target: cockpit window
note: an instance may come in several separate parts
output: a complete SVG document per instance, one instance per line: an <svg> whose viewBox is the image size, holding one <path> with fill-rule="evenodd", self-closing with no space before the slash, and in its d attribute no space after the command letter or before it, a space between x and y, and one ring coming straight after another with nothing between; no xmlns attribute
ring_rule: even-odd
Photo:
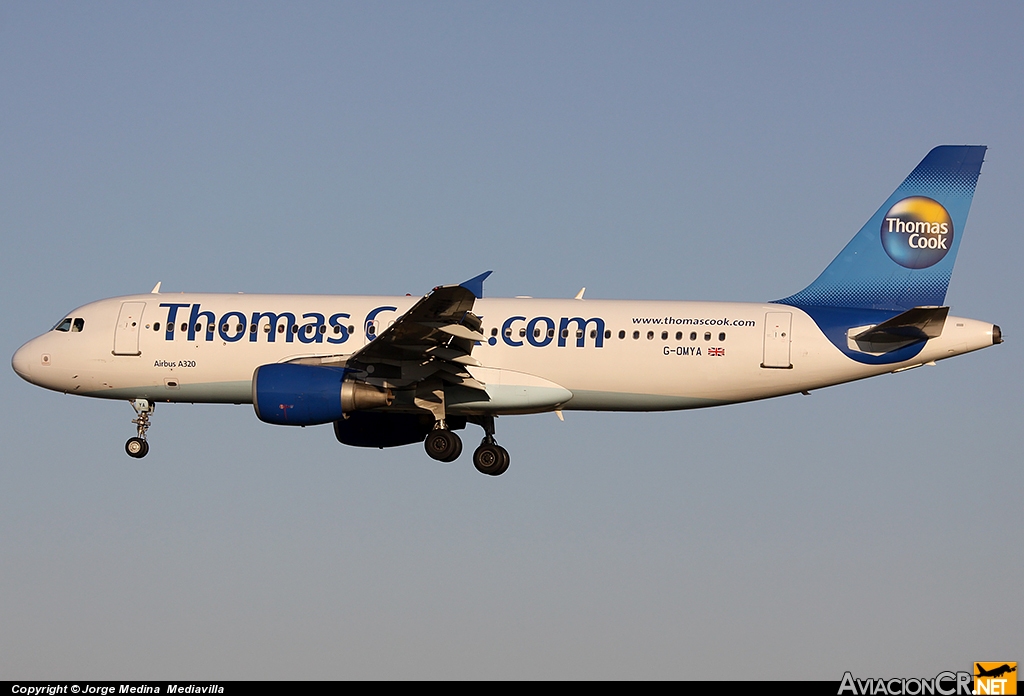
<svg viewBox="0 0 1024 696"><path fill-rule="evenodd" d="M59 331L66 332L70 330L72 325L72 318L65 318L55 326L53 330Z"/></svg>
<svg viewBox="0 0 1024 696"><path fill-rule="evenodd" d="M84 319L80 318L75 318L72 327L71 332L81 332L84 328Z"/></svg>

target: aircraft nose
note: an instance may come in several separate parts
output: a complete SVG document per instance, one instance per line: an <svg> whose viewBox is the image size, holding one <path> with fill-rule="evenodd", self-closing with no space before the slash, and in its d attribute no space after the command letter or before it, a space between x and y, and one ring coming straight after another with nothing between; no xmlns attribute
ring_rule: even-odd
<svg viewBox="0 0 1024 696"><path fill-rule="evenodd" d="M25 344L16 352L12 358L12 366L15 372L21 377L27 381L32 382L31 370L32 360L30 352L30 344Z"/></svg>

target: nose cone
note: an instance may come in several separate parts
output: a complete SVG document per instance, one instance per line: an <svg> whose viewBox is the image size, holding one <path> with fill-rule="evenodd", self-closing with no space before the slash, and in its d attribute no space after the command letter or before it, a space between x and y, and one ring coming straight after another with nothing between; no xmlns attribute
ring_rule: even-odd
<svg viewBox="0 0 1024 696"><path fill-rule="evenodd" d="M32 354L30 351L30 344L24 344L14 355L12 359L12 366L15 372L21 377L27 381L32 382L32 378L31 369L33 361Z"/></svg>

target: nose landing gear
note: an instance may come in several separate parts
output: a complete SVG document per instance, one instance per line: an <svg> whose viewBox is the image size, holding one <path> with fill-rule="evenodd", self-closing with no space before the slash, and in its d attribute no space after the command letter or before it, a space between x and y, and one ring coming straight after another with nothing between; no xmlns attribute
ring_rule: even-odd
<svg viewBox="0 0 1024 696"><path fill-rule="evenodd" d="M134 458L143 458L149 453L149 445L146 439L146 433L150 426L150 417L156 406L147 399L135 399L130 402L137 415L136 419L131 422L137 425L138 436L128 439L125 445L125 450L128 455Z"/></svg>

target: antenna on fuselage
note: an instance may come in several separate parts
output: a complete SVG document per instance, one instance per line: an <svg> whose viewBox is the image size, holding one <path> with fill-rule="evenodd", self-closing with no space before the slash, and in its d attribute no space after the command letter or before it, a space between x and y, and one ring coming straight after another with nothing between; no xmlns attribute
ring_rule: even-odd
<svg viewBox="0 0 1024 696"><path fill-rule="evenodd" d="M160 288L161 286L161 282L157 282L156 284L151 291L151 294L159 294Z"/></svg>

